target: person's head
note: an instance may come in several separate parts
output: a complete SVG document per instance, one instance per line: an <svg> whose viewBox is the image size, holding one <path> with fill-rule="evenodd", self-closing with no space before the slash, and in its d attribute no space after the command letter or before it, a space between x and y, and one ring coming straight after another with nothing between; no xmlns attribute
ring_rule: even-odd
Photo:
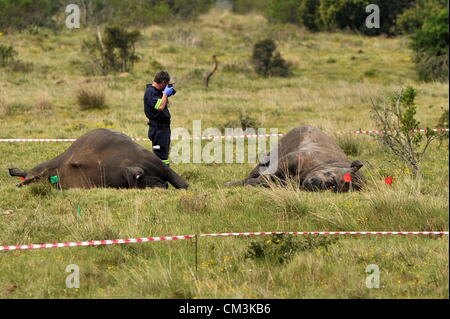
<svg viewBox="0 0 450 319"><path fill-rule="evenodd" d="M155 76L153 86L155 86L157 89L162 90L169 84L170 80L170 76L168 72L164 71L159 71Z"/></svg>

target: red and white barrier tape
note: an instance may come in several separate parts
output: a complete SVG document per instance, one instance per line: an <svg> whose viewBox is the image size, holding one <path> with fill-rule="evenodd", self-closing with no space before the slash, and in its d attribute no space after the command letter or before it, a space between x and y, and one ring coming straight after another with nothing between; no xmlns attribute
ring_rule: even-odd
<svg viewBox="0 0 450 319"><path fill-rule="evenodd" d="M361 130L359 131L355 130L357 131L345 132L337 132L337 134L344 134L348 133L361 134L382 134L388 132L392 133L397 131L395 130L390 130L386 131L380 130ZM436 128L431 130L431 131L438 132L447 132L450 130L447 128ZM416 133L427 132L427 129L418 129L412 131Z"/></svg>
<svg viewBox="0 0 450 319"><path fill-rule="evenodd" d="M435 231L402 231L398 232L394 231L344 231L338 232L318 231L316 232L256 232L234 233L218 233L191 235L156 237L130 238L126 239L100 240L96 240L77 242L51 243L45 244L14 245L10 246L0 246L0 251L25 250L33 249L50 248L76 247L110 245L162 241L180 240L185 239L191 239L197 237L225 237L248 236L276 235L280 234L291 235L442 235L449 235L449 232Z"/></svg>
<svg viewBox="0 0 450 319"><path fill-rule="evenodd" d="M223 139L251 138L280 136L281 137L287 135L283 133L277 134L263 134L243 135L239 135L235 136L231 135L223 136L212 136L192 137L188 139L192 140L200 140ZM77 139L0 139L0 142L73 142ZM354 130L356 131L340 132L334 132L337 134L381 134L385 131L375 130ZM438 128L431 131L438 132L449 132L449 128ZM145 138L132 138L133 141L149 141L149 139ZM426 129L417 129L419 130L414 130L414 132L426 132Z"/></svg>

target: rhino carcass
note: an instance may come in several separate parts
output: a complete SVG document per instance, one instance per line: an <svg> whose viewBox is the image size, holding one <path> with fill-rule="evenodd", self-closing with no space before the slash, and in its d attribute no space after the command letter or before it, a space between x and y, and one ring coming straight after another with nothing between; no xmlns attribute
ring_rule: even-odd
<svg viewBox="0 0 450 319"><path fill-rule="evenodd" d="M188 184L181 177L165 164L153 153L136 143L129 137L122 133L108 129L96 129L80 137L61 155L37 166L27 172L16 168L9 168L10 176L18 176L25 180L16 186L21 186L41 180L48 180L62 189L75 188L109 187L118 188L134 188L157 187L167 188L167 181L177 188L187 188Z"/></svg>
<svg viewBox="0 0 450 319"><path fill-rule="evenodd" d="M360 161L350 161L340 147L336 144L334 140L315 127L307 126L300 126L290 131L279 141L278 146L269 153L251 172L247 178L242 181L227 183L227 186L250 185L250 186L263 185L267 186L270 181L285 181L288 179L294 179L301 189L309 191L313 191L330 189L339 192L345 192L349 190L351 185L353 190L360 190L365 181L364 177L359 170L363 165Z"/></svg>

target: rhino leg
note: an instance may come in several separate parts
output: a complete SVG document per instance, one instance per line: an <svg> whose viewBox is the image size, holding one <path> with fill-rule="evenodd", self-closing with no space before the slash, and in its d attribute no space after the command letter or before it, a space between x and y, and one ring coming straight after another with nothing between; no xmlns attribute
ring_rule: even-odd
<svg viewBox="0 0 450 319"><path fill-rule="evenodd" d="M168 187L168 183L163 181L161 178L154 176L148 176L144 178L144 183L146 187L156 188L160 188L167 189Z"/></svg>
<svg viewBox="0 0 450 319"><path fill-rule="evenodd" d="M185 180L173 170L169 167L167 166L168 171L167 174L167 181L171 183L175 188L180 189L187 189L189 186Z"/></svg>

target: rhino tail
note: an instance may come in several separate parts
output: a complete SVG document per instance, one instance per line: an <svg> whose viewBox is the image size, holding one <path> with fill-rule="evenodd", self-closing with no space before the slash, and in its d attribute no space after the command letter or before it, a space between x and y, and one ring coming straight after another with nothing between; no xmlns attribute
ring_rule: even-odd
<svg viewBox="0 0 450 319"><path fill-rule="evenodd" d="M167 177L167 181L171 183L175 188L180 189L187 189L189 186L185 180L173 170L169 167L167 167L168 171Z"/></svg>

